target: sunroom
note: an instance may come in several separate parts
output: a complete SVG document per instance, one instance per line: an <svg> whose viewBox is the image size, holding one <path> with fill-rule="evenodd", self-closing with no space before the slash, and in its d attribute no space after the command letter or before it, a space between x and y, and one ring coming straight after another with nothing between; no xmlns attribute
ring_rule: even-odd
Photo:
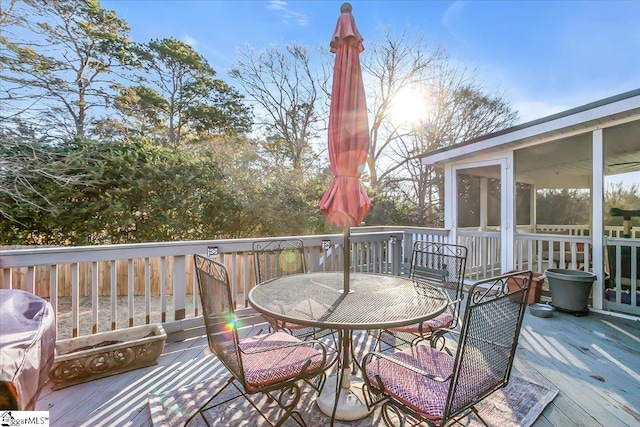
<svg viewBox="0 0 640 427"><path fill-rule="evenodd" d="M593 287L591 309L640 315L638 284L640 277L640 228L631 226L640 206L605 208L604 199L607 179L622 177L629 183L638 185L640 166L640 90L633 90L459 144L424 154L422 163L444 169L445 185L444 205L445 229L451 230L447 239L469 247L473 255L468 270L472 276L481 277L498 272L524 268L542 272L549 268L562 268L592 271L597 277ZM588 224L539 224L536 220L536 192L550 189L577 189L587 192L591 207ZM613 217L619 216L619 224L605 227L604 218L607 213ZM470 210L478 212L472 220L467 217ZM467 196L472 193L478 195L471 202ZM476 192L466 191L469 186L476 186Z"/></svg>

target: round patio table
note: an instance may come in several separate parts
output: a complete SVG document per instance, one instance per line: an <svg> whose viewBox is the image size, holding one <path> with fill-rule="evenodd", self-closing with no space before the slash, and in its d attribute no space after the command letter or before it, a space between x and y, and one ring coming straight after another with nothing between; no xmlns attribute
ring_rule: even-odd
<svg viewBox="0 0 640 427"><path fill-rule="evenodd" d="M350 274L350 292L345 294L343 290L343 272L288 275L265 282L250 290L248 297L250 305L265 316L286 322L338 331L340 337L339 378L331 375L317 400L319 408L333 419L352 421L365 417L370 413L362 394L363 380L351 374L350 355L352 330L383 329L422 322L435 317L444 312L450 301L445 292L435 287L421 286L419 294L411 280L396 275L357 273Z"/></svg>

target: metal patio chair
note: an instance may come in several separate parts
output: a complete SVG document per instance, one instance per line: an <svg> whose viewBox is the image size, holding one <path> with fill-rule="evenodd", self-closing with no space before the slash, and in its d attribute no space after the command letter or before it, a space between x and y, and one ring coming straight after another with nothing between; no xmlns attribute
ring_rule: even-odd
<svg viewBox="0 0 640 427"><path fill-rule="evenodd" d="M253 242L252 248L254 259L256 286L268 280L293 274L301 274L307 272L306 266L304 245L302 240L298 239L273 239L275 240ZM318 339L333 334L333 331L284 322L267 318L271 326L272 330L283 330L301 339Z"/></svg>
<svg viewBox="0 0 640 427"><path fill-rule="evenodd" d="M233 385L240 394L234 397L244 396L271 426L280 426L290 417L300 425L305 425L300 413L295 409L301 397L300 381L304 381L317 391L321 390L326 378L324 371L327 365L327 351L322 343L315 341L302 341L284 332L267 333L240 339L237 330L240 320L235 316L227 270L224 265L213 260L199 255L194 255L195 268L199 287L205 325L210 350L215 354L231 375L226 384L212 396L186 421L185 426L200 413L206 424L209 425L203 413L217 406L228 403L228 399L216 404L211 404L229 385ZM248 395L262 393L277 404L283 412L273 425L274 415L262 413Z"/></svg>
<svg viewBox="0 0 640 427"><path fill-rule="evenodd" d="M452 303L445 312L438 316L425 322L379 331L377 346L379 350L382 342L395 348L405 345L414 345L423 340L428 340L433 347L445 348L445 334L458 326L460 305L463 298L463 282L466 266L467 248L463 246L443 243L424 241L416 241L413 246L409 276L419 294L426 284L443 289L448 295Z"/></svg>
<svg viewBox="0 0 640 427"><path fill-rule="evenodd" d="M470 288L455 354L436 349L423 342L403 350L390 353L368 353L363 360L364 388L368 406L382 405L382 415L386 425L391 426L398 425L403 427L408 420L413 425L424 422L430 425L442 426L458 420L472 412L482 420L475 405L495 391L507 385L509 380L527 301L532 275L531 271L511 273L475 282ZM508 279L518 275L517 285L509 288Z"/></svg>

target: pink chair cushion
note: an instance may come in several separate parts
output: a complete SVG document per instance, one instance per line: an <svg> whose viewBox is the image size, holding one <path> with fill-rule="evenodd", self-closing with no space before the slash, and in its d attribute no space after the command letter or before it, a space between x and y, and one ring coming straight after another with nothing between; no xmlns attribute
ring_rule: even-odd
<svg viewBox="0 0 640 427"><path fill-rule="evenodd" d="M295 377L300 374L305 362L312 360L306 372L312 373L320 371L323 367L323 353L310 343L306 344L289 334L282 332L277 332L270 334L264 334L240 340L245 379L247 384L248 391L253 392L258 391L266 386L274 384ZM301 345L282 347L296 343Z"/></svg>
<svg viewBox="0 0 640 427"><path fill-rule="evenodd" d="M276 320L275 322L278 329L287 329L291 330L296 329L302 329L309 328L309 326L306 326L298 324L286 322L280 320Z"/></svg>
<svg viewBox="0 0 640 427"><path fill-rule="evenodd" d="M453 323L454 319L450 313L442 313L436 317L428 320L422 323L422 332L427 333L450 327ZM419 323L398 327L390 328L394 331L399 332L404 332L418 334L420 333L420 324Z"/></svg>
<svg viewBox="0 0 640 427"><path fill-rule="evenodd" d="M379 384L375 376L380 377L387 394L421 414L426 418L437 423L442 420L446 402L450 381L441 382L435 381L383 358L374 358L371 363L366 365L365 374L373 385ZM389 356L409 365L439 377L444 378L448 377L453 371L454 358L444 352L436 350L423 343L401 351L394 352Z"/></svg>

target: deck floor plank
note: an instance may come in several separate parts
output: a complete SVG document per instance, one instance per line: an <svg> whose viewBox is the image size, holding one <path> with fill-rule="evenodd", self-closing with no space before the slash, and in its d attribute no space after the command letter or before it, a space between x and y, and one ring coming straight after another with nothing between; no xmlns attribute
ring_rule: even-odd
<svg viewBox="0 0 640 427"><path fill-rule="evenodd" d="M523 336L527 338L521 341L520 356L531 364L538 363L543 374L558 387L563 383L565 393L574 403L588 413L601 425L629 425L640 424L640 416L637 409L640 405L640 378L637 373L640 364L636 348L639 344L632 334L639 337L637 325L632 323L616 322L614 327L600 316L591 316L580 318L565 313L556 313L553 319L535 319L548 321L548 327L544 329L544 336L531 331L531 325L526 326L523 331ZM630 410L629 402L636 409ZM566 406L569 411L576 407ZM628 329L618 328L619 324ZM594 406L594 399L599 403Z"/></svg>
<svg viewBox="0 0 640 427"><path fill-rule="evenodd" d="M562 426L607 426L640 425L640 321L628 320L594 313L580 318L564 313L556 313L549 319L536 318L527 313L525 319L514 366L515 372L543 384L553 385L561 391L536 421L533 427ZM163 392L194 383L219 375L227 375L226 371L209 352L205 336L176 342L168 342L156 365L55 391L47 385L36 406L36 410L50 410L51 426L151 426L151 417L148 406L149 392Z"/></svg>

